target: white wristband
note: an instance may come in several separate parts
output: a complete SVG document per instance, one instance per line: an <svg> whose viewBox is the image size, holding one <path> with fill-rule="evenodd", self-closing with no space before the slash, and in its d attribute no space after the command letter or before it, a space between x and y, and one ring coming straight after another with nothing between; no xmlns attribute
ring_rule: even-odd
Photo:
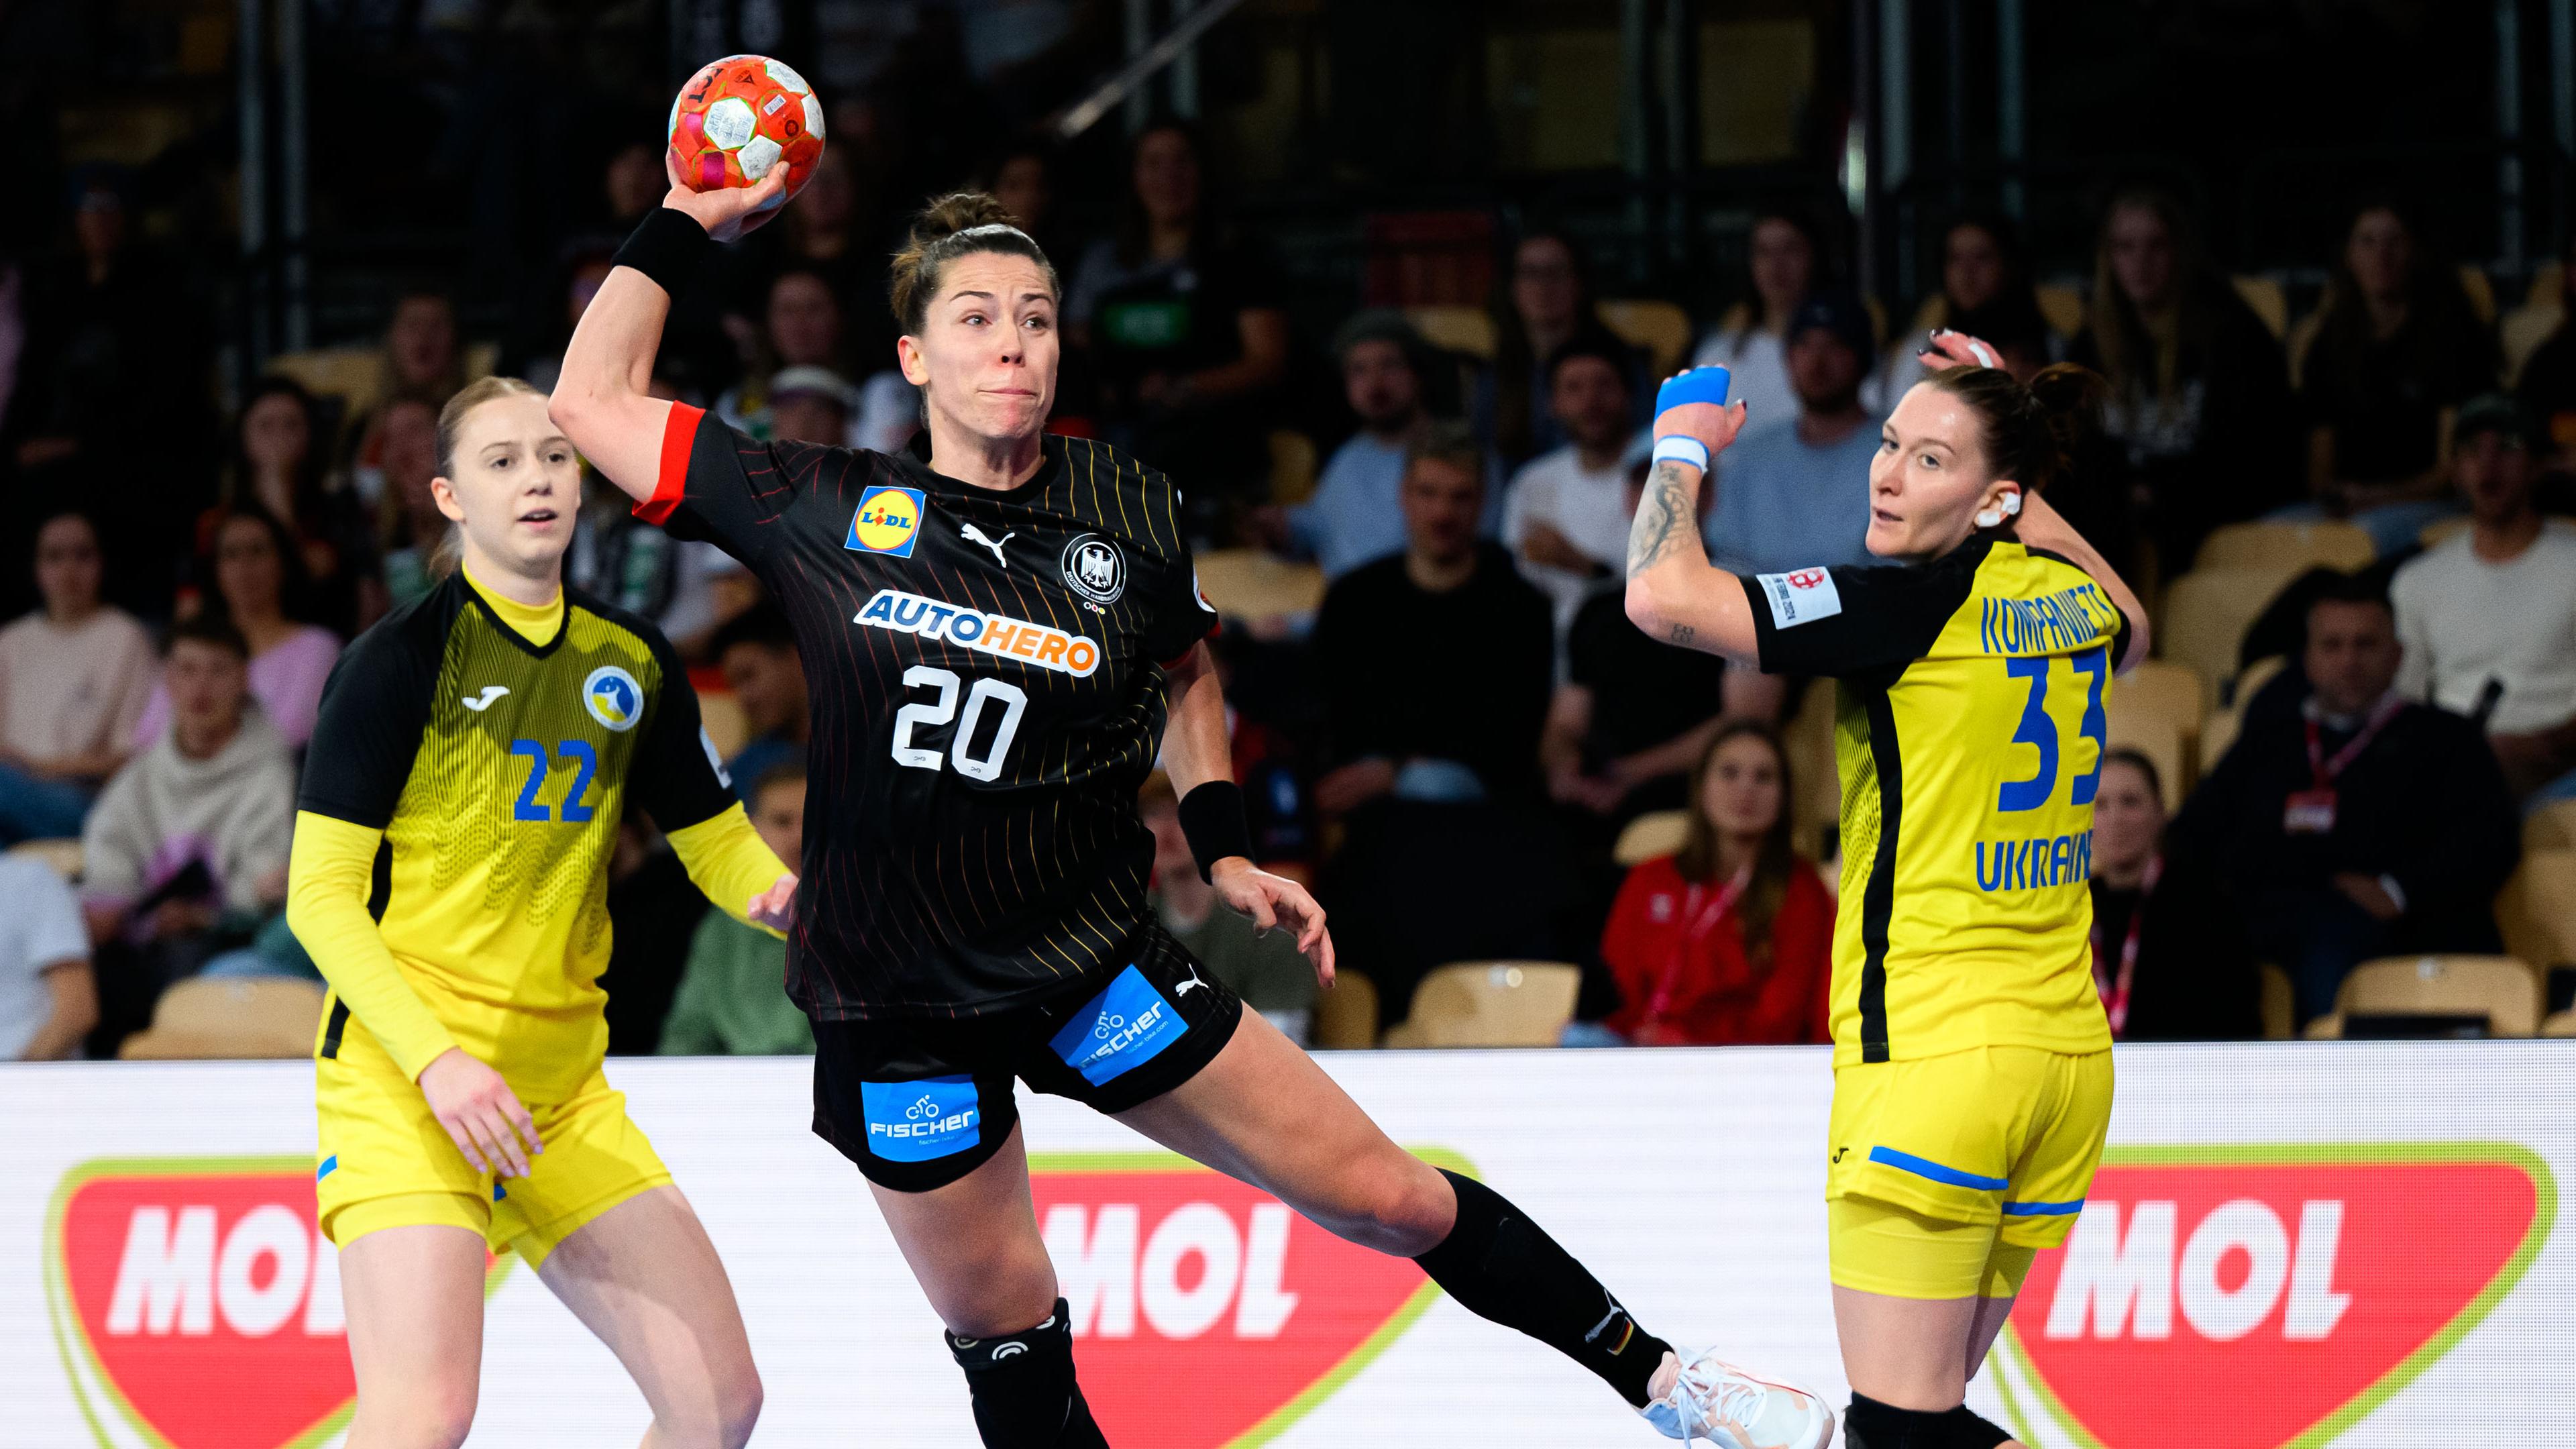
<svg viewBox="0 0 2576 1449"><path fill-rule="evenodd" d="M1680 435L1658 438L1652 453L1653 462L1676 461L1687 463L1705 473L1712 459L1708 448L1696 438Z"/></svg>

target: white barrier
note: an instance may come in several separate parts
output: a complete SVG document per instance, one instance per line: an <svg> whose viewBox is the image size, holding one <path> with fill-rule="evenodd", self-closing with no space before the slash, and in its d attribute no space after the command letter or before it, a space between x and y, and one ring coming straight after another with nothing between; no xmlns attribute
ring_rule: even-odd
<svg viewBox="0 0 2576 1449"><path fill-rule="evenodd" d="M2576 1328L2576 1247L2558 1227L2556 1186L2576 1165L2576 1047L2533 1043L2122 1048L2112 1155L2068 1251L2043 1256L1974 1405L2042 1446L2551 1443L2572 1422L2564 1365ZM337 1441L350 1387L331 1254L313 1249L310 1072L302 1064L104 1065L0 1068L0 1444L165 1449L277 1449ZM1664 1443L1589 1375L1438 1296L1411 1265L1346 1247L1251 1191L1162 1157L1114 1122L1023 1092L1041 1218L1076 1312L1085 1389L1120 1449L1475 1443L1491 1447ZM1400 1141L1466 1164L1530 1211L1665 1337L1723 1343L1737 1358L1844 1398L1826 1291L1821 1195L1829 1068L1822 1050L1339 1054L1325 1064ZM727 1258L767 1386L762 1445L973 1446L963 1384L854 1170L806 1131L811 1089L803 1061L642 1061L610 1067ZM646 1417L623 1373L526 1271L503 1262L491 1297L476 1445L631 1446Z"/></svg>

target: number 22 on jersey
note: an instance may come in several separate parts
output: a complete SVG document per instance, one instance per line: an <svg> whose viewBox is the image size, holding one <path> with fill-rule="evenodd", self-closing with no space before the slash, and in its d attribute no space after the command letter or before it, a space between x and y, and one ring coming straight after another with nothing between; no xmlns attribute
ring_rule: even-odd
<svg viewBox="0 0 2576 1449"><path fill-rule="evenodd" d="M970 779L988 783L998 778L1005 755L1014 738L1028 700L1023 689L994 678L978 678L966 687L962 715L959 706L961 677L949 669L917 664L904 671L903 682L909 692L926 686L935 692L934 699L909 701L897 711L891 744L891 756L899 765L936 771L948 766ZM1001 709L988 746L978 759L973 747L989 705ZM914 743L916 729L928 733L948 726L955 725L947 751Z"/></svg>

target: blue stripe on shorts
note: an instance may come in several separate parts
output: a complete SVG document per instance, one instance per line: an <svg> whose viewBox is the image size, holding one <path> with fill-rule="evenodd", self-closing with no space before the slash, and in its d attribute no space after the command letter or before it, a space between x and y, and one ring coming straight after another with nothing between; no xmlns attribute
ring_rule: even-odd
<svg viewBox="0 0 2576 1449"><path fill-rule="evenodd" d="M1873 1146L1868 1157L1871 1162L1891 1166L1942 1184L1980 1190L1999 1191L2009 1188L2009 1179L1974 1174L1884 1146Z"/></svg>
<svg viewBox="0 0 2576 1449"><path fill-rule="evenodd" d="M2000 1210L2007 1216L2035 1216L2068 1215L2079 1213L2085 1205L2084 1198L2070 1201L2054 1203L2032 1202L2019 1203L2005 1202Z"/></svg>

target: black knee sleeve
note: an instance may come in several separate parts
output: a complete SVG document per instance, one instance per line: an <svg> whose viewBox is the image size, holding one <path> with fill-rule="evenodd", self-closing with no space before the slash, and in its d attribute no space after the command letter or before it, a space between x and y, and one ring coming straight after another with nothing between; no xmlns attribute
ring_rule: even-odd
<svg viewBox="0 0 2576 1449"><path fill-rule="evenodd" d="M1469 1311L1545 1342L1597 1374L1637 1407L1649 1402L1647 1386L1669 1345L1638 1327L1625 1309L1592 1274L1508 1201L1476 1180L1443 1169L1457 1198L1457 1216L1449 1237L1414 1261L1438 1284Z"/></svg>
<svg viewBox="0 0 2576 1449"><path fill-rule="evenodd" d="M1991 1449L2013 1438L2009 1432L1972 1412L1964 1404L1939 1413L1901 1409L1854 1393L1842 1424L1845 1449Z"/></svg>
<svg viewBox="0 0 2576 1449"><path fill-rule="evenodd" d="M970 1339L943 1332L944 1341L966 1375L979 1433L987 1449L1107 1449L1106 1441L1088 1409L1076 1379L1067 1302L1059 1298L1051 1315L1034 1329L994 1338Z"/></svg>

